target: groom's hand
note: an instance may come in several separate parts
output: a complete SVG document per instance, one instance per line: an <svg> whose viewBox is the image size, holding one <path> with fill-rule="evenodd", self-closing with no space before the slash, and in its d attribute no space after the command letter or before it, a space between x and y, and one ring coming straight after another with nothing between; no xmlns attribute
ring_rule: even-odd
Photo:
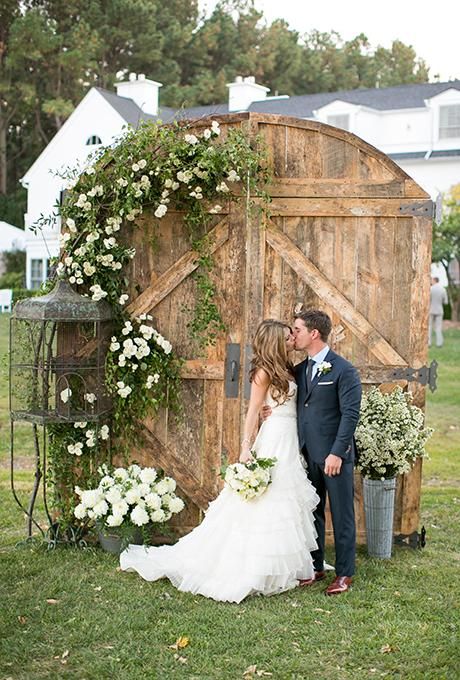
<svg viewBox="0 0 460 680"><path fill-rule="evenodd" d="M264 421L271 415L272 411L271 407L267 405L264 405L261 410L260 413L261 420Z"/></svg>
<svg viewBox="0 0 460 680"><path fill-rule="evenodd" d="M325 466L324 471L326 475L331 476L335 476L340 474L342 463L342 458L331 453L327 457L325 460Z"/></svg>

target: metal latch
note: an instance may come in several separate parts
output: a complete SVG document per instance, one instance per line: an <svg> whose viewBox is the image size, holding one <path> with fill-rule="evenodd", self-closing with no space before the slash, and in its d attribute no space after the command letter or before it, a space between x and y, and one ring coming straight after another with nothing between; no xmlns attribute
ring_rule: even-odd
<svg viewBox="0 0 460 680"><path fill-rule="evenodd" d="M226 347L225 378L225 396L228 398L237 398L239 393L240 358L240 344L234 343L228 343Z"/></svg>

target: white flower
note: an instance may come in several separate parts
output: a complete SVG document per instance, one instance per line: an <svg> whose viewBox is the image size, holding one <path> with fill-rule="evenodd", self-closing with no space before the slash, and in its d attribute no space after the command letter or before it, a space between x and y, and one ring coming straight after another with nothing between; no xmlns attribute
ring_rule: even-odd
<svg viewBox="0 0 460 680"><path fill-rule="evenodd" d="M235 170L231 170L228 175L227 178L228 181L232 182L236 182L240 180L240 177Z"/></svg>
<svg viewBox="0 0 460 680"><path fill-rule="evenodd" d="M125 305L129 298L129 295L127 294L123 294L119 297L118 302L121 306Z"/></svg>
<svg viewBox="0 0 460 680"><path fill-rule="evenodd" d="M86 515L86 507L82 504L84 503L81 503L76 506L74 510L74 514L77 519L84 519Z"/></svg>
<svg viewBox="0 0 460 680"><path fill-rule="evenodd" d="M122 367L126 366L126 356L123 354L121 354L118 358L118 364L121 368Z"/></svg>
<svg viewBox="0 0 460 680"><path fill-rule="evenodd" d="M112 341L109 347L110 351L113 352L117 351L120 347L120 343L116 341L116 337L114 342L113 338Z"/></svg>
<svg viewBox="0 0 460 680"><path fill-rule="evenodd" d="M142 159L138 161L138 165L140 169L144 169L146 166L147 165L147 161L144 159Z"/></svg>
<svg viewBox="0 0 460 680"><path fill-rule="evenodd" d="M102 440L106 440L109 439L109 428L106 424L102 426L99 432L99 435Z"/></svg>
<svg viewBox="0 0 460 680"><path fill-rule="evenodd" d="M81 442L76 442L78 443L67 445L67 449L69 453L77 456L81 456L83 452L83 443Z"/></svg>
<svg viewBox="0 0 460 680"><path fill-rule="evenodd" d="M217 214L217 213L221 212L222 208L223 207L218 204L216 204L209 212L213 214Z"/></svg>
<svg viewBox="0 0 460 680"><path fill-rule="evenodd" d="M90 232L86 237L86 242L88 243L92 243L100 239L100 235L98 231L92 231L94 232Z"/></svg>
<svg viewBox="0 0 460 680"><path fill-rule="evenodd" d="M113 473L114 478L120 481L125 481L128 477L129 476L127 471L125 468L119 467L121 468L116 468Z"/></svg>
<svg viewBox="0 0 460 680"><path fill-rule="evenodd" d="M95 505L93 509L95 517L100 517L106 515L109 509L109 507L106 501L105 500L101 500L100 502Z"/></svg>
<svg viewBox="0 0 460 680"><path fill-rule="evenodd" d="M170 490L168 482L165 478L156 484L156 492L161 496L165 494Z"/></svg>
<svg viewBox="0 0 460 680"><path fill-rule="evenodd" d="M92 294L92 298L94 301L98 301L107 296L107 292L103 291L100 285L97 284L90 287L90 291Z"/></svg>
<svg viewBox="0 0 460 680"><path fill-rule="evenodd" d="M321 361L323 362L320 362L317 368L318 375L320 376L326 374L331 371L332 367L332 363L325 361Z"/></svg>
<svg viewBox="0 0 460 680"><path fill-rule="evenodd" d="M104 497L99 489L89 489L91 490L86 490L81 493L81 503L87 508L92 508Z"/></svg>
<svg viewBox="0 0 460 680"><path fill-rule="evenodd" d="M108 527L116 527L121 525L123 521L123 516L118 514L113 514L107 516L105 521Z"/></svg>
<svg viewBox="0 0 460 680"><path fill-rule="evenodd" d="M147 377L146 384L147 389L150 389L153 385L154 384L158 383L160 377L158 373L153 374L155 375L150 375Z"/></svg>
<svg viewBox="0 0 460 680"><path fill-rule="evenodd" d="M104 489L111 487L115 484L113 477L107 474L105 475L104 475L100 481L99 486L99 488Z"/></svg>
<svg viewBox="0 0 460 680"><path fill-rule="evenodd" d="M123 398L127 398L132 391L132 387L126 385L123 381L119 381L118 383L117 381L117 393Z"/></svg>
<svg viewBox="0 0 460 680"><path fill-rule="evenodd" d="M87 199L87 198L86 194L80 194L78 199L75 205L81 208L86 203Z"/></svg>
<svg viewBox="0 0 460 680"><path fill-rule="evenodd" d="M127 180L124 178L118 178L116 181L117 184L121 187L126 187L128 184L128 180Z"/></svg>
<svg viewBox="0 0 460 680"><path fill-rule="evenodd" d="M182 499L178 497L173 497L169 503L169 508L171 512L175 514L180 512L184 509L185 505L183 500Z"/></svg>
<svg viewBox="0 0 460 680"><path fill-rule="evenodd" d="M187 184L191 181L192 177L193 176L191 172L187 170L188 171L179 171L176 176L178 181Z"/></svg>
<svg viewBox="0 0 460 680"><path fill-rule="evenodd" d="M94 167L91 166L86 169L86 173L87 175L91 175L95 173L95 171Z"/></svg>
<svg viewBox="0 0 460 680"><path fill-rule="evenodd" d="M206 139L209 139L211 136L211 130L208 128L206 128L203 133L203 137Z"/></svg>
<svg viewBox="0 0 460 680"><path fill-rule="evenodd" d="M211 130L214 134L215 135L220 135L220 127L218 122L216 121L212 121Z"/></svg>
<svg viewBox="0 0 460 680"><path fill-rule="evenodd" d="M70 268L73 262L73 257L71 256L67 256L64 260L65 266Z"/></svg>
<svg viewBox="0 0 460 680"><path fill-rule="evenodd" d="M85 421L79 421L74 423L74 428L79 429L77 428L82 428L82 429L86 428L87 424L87 422Z"/></svg>
<svg viewBox="0 0 460 680"><path fill-rule="evenodd" d="M160 204L155 211L154 214L157 218L162 218L167 212L167 206L163 204Z"/></svg>
<svg viewBox="0 0 460 680"><path fill-rule="evenodd" d="M166 516L165 511L161 509L157 509L159 510L155 510L151 515L151 518L153 522L162 522L165 520Z"/></svg>
<svg viewBox="0 0 460 680"><path fill-rule="evenodd" d="M133 163L135 164L131 164L133 165L131 166L133 171L135 172L139 171L140 167L141 166L137 163Z"/></svg>
<svg viewBox="0 0 460 680"><path fill-rule="evenodd" d="M128 468L128 472L131 477L137 478L140 474L142 468L138 465L136 464L131 464Z"/></svg>
<svg viewBox="0 0 460 680"><path fill-rule="evenodd" d="M118 486L111 486L113 487L109 488L105 495L106 500L113 505L117 504L118 503L122 500L122 497L120 489Z"/></svg>
<svg viewBox="0 0 460 680"><path fill-rule="evenodd" d="M141 494L139 489L138 486L134 486L126 492L125 497L126 502L130 505L131 505L135 504L139 502L141 498Z"/></svg>
<svg viewBox="0 0 460 680"><path fill-rule="evenodd" d="M150 484L155 481L155 480L157 476L157 472L155 468L151 467L145 467L147 468L143 468L139 474L142 483Z"/></svg>
<svg viewBox="0 0 460 680"><path fill-rule="evenodd" d="M184 139L188 144L193 145L197 144L199 140L198 139L195 135L191 134L186 134L184 137Z"/></svg>
<svg viewBox="0 0 460 680"><path fill-rule="evenodd" d="M221 192L224 193L229 192L229 188L228 187L224 181L222 181L218 186L217 184L216 190L217 192Z"/></svg>
<svg viewBox="0 0 460 680"><path fill-rule="evenodd" d="M151 493L145 496L145 502L147 506L148 507L152 510L157 510L161 509L162 502L161 498L158 494L154 493Z"/></svg>
<svg viewBox="0 0 460 680"><path fill-rule="evenodd" d="M112 509L113 513L119 515L124 516L129 511L129 507L126 501L125 500L121 500L119 501L114 503Z"/></svg>
<svg viewBox="0 0 460 680"><path fill-rule="evenodd" d="M65 388L67 389L62 390L60 394L61 401L64 403L67 403L69 399L72 395L72 390L69 388Z"/></svg>
<svg viewBox="0 0 460 680"><path fill-rule="evenodd" d="M124 335L128 335L133 329L133 327L130 321L126 321L122 330L122 334Z"/></svg>
<svg viewBox="0 0 460 680"><path fill-rule="evenodd" d="M56 272L59 276L60 275L64 272L65 268L65 266L63 262L59 262L57 266Z"/></svg>
<svg viewBox="0 0 460 680"><path fill-rule="evenodd" d="M75 233L77 230L75 222L72 218L67 218L66 222L66 226L67 226L70 232Z"/></svg>
<svg viewBox="0 0 460 680"><path fill-rule="evenodd" d="M97 399L96 395L93 393L87 393L84 395L84 399L90 404L93 404Z"/></svg>
<svg viewBox="0 0 460 680"><path fill-rule="evenodd" d="M95 438L95 431L93 430L87 430L85 434L86 438L87 438L86 443L86 445L90 448L94 447L96 443Z"/></svg>
<svg viewBox="0 0 460 680"><path fill-rule="evenodd" d="M168 485L168 491L171 492L175 491L176 487L176 483L174 479L170 477L165 477L163 481Z"/></svg>
<svg viewBox="0 0 460 680"><path fill-rule="evenodd" d="M104 246L108 249L110 249L114 247L117 243L116 239L112 236L108 238L103 240Z"/></svg>
<svg viewBox="0 0 460 680"><path fill-rule="evenodd" d="M140 506L136 506L130 515L131 521L137 526L142 526L148 523L150 519L148 514L144 508Z"/></svg>

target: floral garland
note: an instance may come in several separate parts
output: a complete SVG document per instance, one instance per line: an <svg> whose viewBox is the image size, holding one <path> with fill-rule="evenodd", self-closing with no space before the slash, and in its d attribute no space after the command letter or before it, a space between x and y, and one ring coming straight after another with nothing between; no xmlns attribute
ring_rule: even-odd
<svg viewBox="0 0 460 680"><path fill-rule="evenodd" d="M207 237L208 228L213 217L222 211L224 202L237 199L231 194L231 186L241 181L245 192L268 198L261 188L269 181L265 152L257 139L251 142L243 129L228 129L224 139L218 122L214 120L199 133L192 134L189 127L179 123L169 126L146 124L136 131L131 130L114 146L103 149L81 175L76 169L67 174L68 182L66 199L60 209L62 224L60 243L63 254L56 267L57 276L68 280L79 292L96 300L107 299L114 312L114 329L107 358L106 383L113 400L112 422L95 428L84 423L54 426L50 431L50 451L55 473L54 489L74 488L76 482L89 485L100 464L110 459L108 446L111 434L126 452L135 439L139 420L163 406L180 413L179 389L181 361L173 354L171 345L151 324L152 319L148 314L132 318L123 310L129 300L123 269L135 255L135 250L123 238L124 227L134 223L147 208L152 212L157 224L164 218L171 206L182 212L192 248L197 252L196 293L194 315L188 329L202 346L213 342L224 326L214 299L215 289L210 274L213 264ZM72 502L58 491L57 504L63 515L69 518L73 511Z"/></svg>

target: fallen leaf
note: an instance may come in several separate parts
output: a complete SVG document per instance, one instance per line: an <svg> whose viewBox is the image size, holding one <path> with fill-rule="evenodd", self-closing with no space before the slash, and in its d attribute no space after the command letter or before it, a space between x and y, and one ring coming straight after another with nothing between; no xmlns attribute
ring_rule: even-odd
<svg viewBox="0 0 460 680"><path fill-rule="evenodd" d="M395 648L392 646L388 644L386 644L382 646L380 650L381 653L390 653L395 651Z"/></svg>
<svg viewBox="0 0 460 680"><path fill-rule="evenodd" d="M322 621L316 620L315 619L314 623L320 625L324 625Z"/></svg>
<svg viewBox="0 0 460 680"><path fill-rule="evenodd" d="M190 640L189 639L189 638L185 636L182 636L178 638L174 644L169 646L170 650L171 649L177 650L182 649L189 645Z"/></svg>
<svg viewBox="0 0 460 680"><path fill-rule="evenodd" d="M49 604L54 604L52 605L59 603L59 600L51 598L49 599L48 599L45 601Z"/></svg>
<svg viewBox="0 0 460 680"><path fill-rule="evenodd" d="M247 667L243 674L243 678L247 676L249 676L255 674L257 670L257 666L255 664Z"/></svg>
<svg viewBox="0 0 460 680"><path fill-rule="evenodd" d="M19 615L18 618L18 620L21 625L25 625L27 622L27 618L24 616L23 615Z"/></svg>
<svg viewBox="0 0 460 680"><path fill-rule="evenodd" d="M116 567L115 571L117 572L121 572L122 570L123 569L119 566L117 567Z"/></svg>
<svg viewBox="0 0 460 680"><path fill-rule="evenodd" d="M321 612L329 615L331 612L330 610L326 610L321 608L315 608L314 611L319 612Z"/></svg>
<svg viewBox="0 0 460 680"><path fill-rule="evenodd" d="M61 658L64 659L68 657L69 655L69 650L65 650L62 655Z"/></svg>
<svg viewBox="0 0 460 680"><path fill-rule="evenodd" d="M291 606L295 608L297 608L301 606L301 604L295 601L291 603Z"/></svg>
<svg viewBox="0 0 460 680"><path fill-rule="evenodd" d="M98 586L94 588L94 590L99 592L100 590L101 592L102 588L101 586Z"/></svg>

